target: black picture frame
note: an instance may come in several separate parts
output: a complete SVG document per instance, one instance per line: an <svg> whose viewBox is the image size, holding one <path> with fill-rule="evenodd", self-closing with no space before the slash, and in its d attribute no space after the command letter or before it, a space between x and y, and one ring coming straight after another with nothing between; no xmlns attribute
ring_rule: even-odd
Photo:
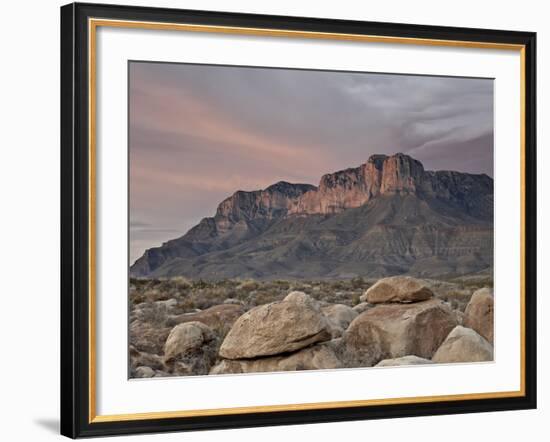
<svg viewBox="0 0 550 442"><path fill-rule="evenodd" d="M231 428L419 416L536 408L536 92L536 33L523 32L324 19L140 7L74 3L61 7L61 434L72 438L137 433ZM173 417L97 422L90 418L90 342L89 267L90 246L88 233L90 224L89 201L90 197L88 143L90 137L88 88L89 32L88 22L89 18L96 18L167 23L178 23L249 28L382 36L422 39L522 45L524 53L524 277L525 306L524 361L524 395L519 396L349 407L263 412L192 417Z"/></svg>

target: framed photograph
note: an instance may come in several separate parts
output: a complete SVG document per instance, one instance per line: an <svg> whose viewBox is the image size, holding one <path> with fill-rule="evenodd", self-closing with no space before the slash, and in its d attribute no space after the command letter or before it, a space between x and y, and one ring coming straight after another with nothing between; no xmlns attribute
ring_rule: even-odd
<svg viewBox="0 0 550 442"><path fill-rule="evenodd" d="M90 4L72 4L61 7L61 434L71 437L242 427L536 408L536 270L535 33Z"/></svg>

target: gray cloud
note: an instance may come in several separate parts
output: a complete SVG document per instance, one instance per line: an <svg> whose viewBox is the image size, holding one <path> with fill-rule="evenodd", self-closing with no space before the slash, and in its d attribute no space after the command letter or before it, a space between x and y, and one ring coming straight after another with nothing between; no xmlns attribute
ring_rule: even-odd
<svg viewBox="0 0 550 442"><path fill-rule="evenodd" d="M405 152L422 161L426 168L493 174L493 81L489 79L474 79L358 73L131 62L130 70L130 218L152 226L149 241L145 229L141 227L139 240L131 231L131 259L135 260L147 248L182 234L203 217L212 215L218 203L234 191L262 188L279 180L316 184L323 173L361 164L373 153Z"/></svg>

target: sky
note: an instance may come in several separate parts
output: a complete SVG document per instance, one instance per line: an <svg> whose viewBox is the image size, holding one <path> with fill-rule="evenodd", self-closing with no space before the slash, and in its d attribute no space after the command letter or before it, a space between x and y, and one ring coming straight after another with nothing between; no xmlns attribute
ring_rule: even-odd
<svg viewBox="0 0 550 442"><path fill-rule="evenodd" d="M204 217L213 216L219 203L237 190L257 190L281 180L316 185L323 174L361 165L373 154L406 153L421 161L427 170L452 170L493 175L493 79L481 79L222 66L167 63L131 62L129 68L130 242L130 263L134 262L146 249L183 235Z"/></svg>

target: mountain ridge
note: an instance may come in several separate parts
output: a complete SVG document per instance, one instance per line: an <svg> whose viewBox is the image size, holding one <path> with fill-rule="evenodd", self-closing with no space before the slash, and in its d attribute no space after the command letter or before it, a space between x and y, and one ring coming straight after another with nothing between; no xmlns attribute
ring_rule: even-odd
<svg viewBox="0 0 550 442"><path fill-rule="evenodd" d="M492 262L493 179L484 174L473 174L451 171L425 171L421 162L399 152L393 156L373 155L362 165L323 175L318 186L280 181L262 190L236 192L220 203L213 217L204 218L184 235L147 251L130 268L130 275L141 277L185 275L192 278L219 279L231 277L278 278L296 278L372 276L407 273L418 275L463 274L491 268Z"/></svg>

